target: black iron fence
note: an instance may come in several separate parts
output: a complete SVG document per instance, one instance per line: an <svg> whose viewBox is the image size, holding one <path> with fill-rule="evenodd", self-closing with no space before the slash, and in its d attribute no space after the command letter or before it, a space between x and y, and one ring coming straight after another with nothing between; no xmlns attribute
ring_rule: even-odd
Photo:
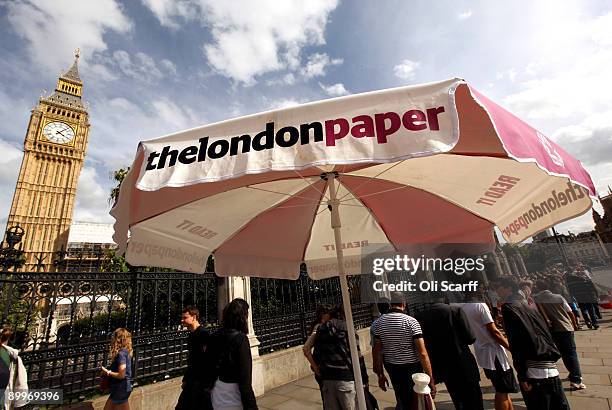
<svg viewBox="0 0 612 410"><path fill-rule="evenodd" d="M180 314L184 305L196 305L206 323L215 328L218 322L217 290L219 278L210 274L164 273L4 273L0 274L0 324L9 324L16 331L10 344L22 350L21 355L27 370L30 388L62 388L66 400L78 400L97 392L99 367L109 364L108 345L112 331L119 327L125 327L133 333L133 380L140 385L180 374L186 367L187 345L187 332L180 330ZM315 314L316 306L323 303L336 304L341 302L339 278L316 281L302 275L297 281L251 278L252 308L255 333L261 342L260 349L261 354L301 344L305 341ZM349 277L349 284L355 324L359 328L368 327L371 321L371 305L360 302L360 277Z"/></svg>
<svg viewBox="0 0 612 410"><path fill-rule="evenodd" d="M205 322L214 326L217 322L217 278L211 274L163 273L21 273L0 275L0 312L2 324L9 324L16 330L12 344L22 350L21 356L27 369L30 388L62 388L66 399L70 400L95 392L98 384L97 376L100 366L109 364L108 345L112 331L118 327L126 327L133 333L133 373L135 381L141 385L151 379L159 380L181 372L186 367L187 332L180 330L180 316L184 305L197 305Z"/></svg>
<svg viewBox="0 0 612 410"><path fill-rule="evenodd" d="M251 278L251 299L253 314L253 323L254 329L260 343L259 349L260 355L299 345L305 342L309 334L311 326L315 318L316 307L321 304L335 305L342 303L340 284L338 277L321 280L313 280L302 274L298 280L282 280L259 278ZM370 326L372 318L371 304L361 303L361 296L360 287L361 277L352 275L349 279L349 290L355 326L361 328Z"/></svg>

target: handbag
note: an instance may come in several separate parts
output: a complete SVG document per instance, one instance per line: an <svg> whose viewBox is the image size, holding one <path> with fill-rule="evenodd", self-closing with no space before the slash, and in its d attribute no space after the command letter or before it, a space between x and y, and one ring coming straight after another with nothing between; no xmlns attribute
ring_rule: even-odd
<svg viewBox="0 0 612 410"><path fill-rule="evenodd" d="M108 393L110 390L109 381L110 377L106 374L102 374L100 377L99 384L99 389L101 393Z"/></svg>

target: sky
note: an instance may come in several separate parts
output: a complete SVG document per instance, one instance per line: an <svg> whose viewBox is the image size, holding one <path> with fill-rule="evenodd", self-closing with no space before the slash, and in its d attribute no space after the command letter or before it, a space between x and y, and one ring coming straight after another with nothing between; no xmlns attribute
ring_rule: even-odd
<svg viewBox="0 0 612 410"><path fill-rule="evenodd" d="M6 222L22 156L23 141L31 110L43 93L53 91L59 75L73 64L75 47L81 50L79 68L91 123L89 147L79 182L74 221L112 222L107 199L112 186L111 171L131 165L139 141L229 118L349 94L460 77L547 135L583 162L601 193L607 193L612 181L612 5L608 0L517 1L507 2L441 0L437 1L243 0L95 0L0 0L0 199L0 226ZM577 233L594 227L590 213L557 226L560 231Z"/></svg>

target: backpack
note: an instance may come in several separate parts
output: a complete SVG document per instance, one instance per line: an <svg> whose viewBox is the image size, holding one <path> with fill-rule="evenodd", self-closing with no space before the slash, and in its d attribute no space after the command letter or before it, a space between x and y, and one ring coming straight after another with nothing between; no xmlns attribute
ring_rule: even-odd
<svg viewBox="0 0 612 410"><path fill-rule="evenodd" d="M554 362L558 361L561 355L544 320L540 315L538 311L524 304L513 304L509 303L504 305L504 310L515 316L516 320L520 321L524 329L523 336L519 342L522 350L526 351L526 358L530 360L539 361L550 361ZM503 317L508 317L506 313Z"/></svg>

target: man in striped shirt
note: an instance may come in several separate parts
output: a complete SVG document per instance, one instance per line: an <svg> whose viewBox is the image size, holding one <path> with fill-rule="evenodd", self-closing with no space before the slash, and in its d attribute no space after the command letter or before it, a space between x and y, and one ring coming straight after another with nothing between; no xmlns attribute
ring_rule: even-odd
<svg viewBox="0 0 612 410"><path fill-rule="evenodd" d="M398 405L397 409L410 410L412 405L413 384L412 374L425 371L430 377L431 396L435 396L436 391L430 362L425 345L421 328L417 320L405 313L405 305L402 294L392 296L391 308L389 312L378 319L373 325L372 333L375 341L373 350L374 370L378 377L378 383L381 389L385 392L389 383L384 373L385 368L389 374Z"/></svg>

